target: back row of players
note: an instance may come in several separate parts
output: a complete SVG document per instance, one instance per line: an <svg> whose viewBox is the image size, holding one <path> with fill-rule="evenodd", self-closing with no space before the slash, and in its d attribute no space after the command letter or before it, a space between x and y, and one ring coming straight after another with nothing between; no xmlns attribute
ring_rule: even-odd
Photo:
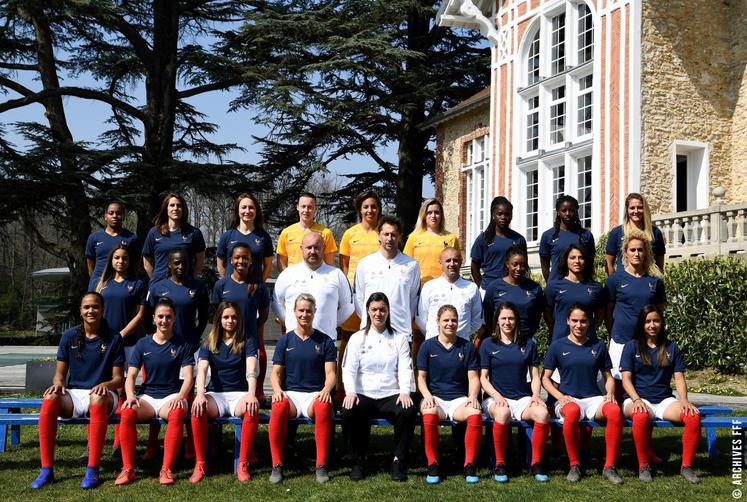
<svg viewBox="0 0 747 502"><path fill-rule="evenodd" d="M370 299L378 293L386 300L386 326L407 340L420 370L424 432L429 414L468 421L467 443L475 441L469 425L481 416L469 384L469 402L456 406L426 397L433 374L417 355L423 338L441 340L443 312L453 313L456 335L466 343L475 332L479 339L502 332L501 311L512 310L516 327L513 340L532 340L543 314L555 341L575 343L572 319L574 309L587 316L588 328L583 330L595 362L606 348L597 342L596 327L606 320L611 334L609 353L611 374L605 401L622 402L621 359L625 343L632 340L641 308L650 304L660 319L665 297L661 273L664 251L662 235L652 224L644 198L634 193L627 198L624 224L612 230L607 247L607 268L611 274L605 288L593 280L594 238L578 221L578 201L567 195L558 199L555 225L541 236L540 253L547 289L529 279L525 239L510 228L512 205L500 196L491 203L491 224L476 240L471 253L474 284L459 276L462 260L457 237L444 230L442 203L431 198L422 205L417 226L405 244L405 253L398 251L403 228L397 219L382 215L379 197L371 191L355 199L360 222L344 233L340 247L340 270L332 266L337 247L330 230L314 221L315 196L303 193L298 202L299 222L281 231L277 248L277 266L281 272L275 286L273 308L288 332L275 349L274 363L281 373L273 376L273 416L283 416L282 405L293 415L320 415L313 409L331 401L332 395L316 394L307 401L293 399L283 361L288 354L277 348L305 329L298 312L300 298L309 297L313 332L326 334L333 350L338 325L342 327L341 360L351 333L371 326ZM168 194L140 252L137 237L122 227L124 209L121 203L110 203L105 212L106 228L92 235L86 250L91 278L90 289L100 293L106 329L121 335L129 366L121 436L124 468L116 482L122 485L134 480L134 423L158 415L176 424L184 420L184 400L193 387L190 374L177 393L159 389L160 365L149 368L147 355L162 353L166 344L155 340L168 324L157 308L171 309L172 325L167 326L184 342L184 362L199 347L200 335L207 324L208 294L203 284L195 279L204 265L205 244L199 229L188 224L187 204L179 195ZM212 303L224 307L229 301L243 334L238 345L212 334L199 351L197 394L192 410L197 463L192 480L197 483L204 474L204 434L199 417L232 414L256 418L266 362L262 329L271 303L264 283L271 274L273 249L258 200L249 193L236 198L231 229L222 235L218 245L218 269L222 276L213 289ZM240 344L247 355L257 354L259 379L250 367L249 380L239 378L239 395L205 395L205 374L209 366L214 374ZM341 373L325 365L324 374L337 377L328 390L336 388L346 410L362 405L343 390L345 362ZM167 432L161 483L173 483L170 471L177 434ZM134 343L148 303L155 314L156 334ZM611 407L570 399L579 404L578 415L610 419ZM486 409L500 424L507 401L485 384L482 389L495 400ZM144 284L134 276L133 267L140 253L151 282L146 296ZM83 343L82 327L62 340L58 361L70 364L62 345ZM561 397L556 406L560 418L567 417L568 394L561 393L565 378L553 377ZM144 387L151 390L138 400L134 395L134 380L141 366L145 368ZM84 485L98 484L96 456L91 454ZM53 476L42 446L42 472L34 485L43 486ZM238 478L248 479L248 452L242 447ZM56 378L44 401L58 401L62 379ZM212 333L237 332L225 327L219 306ZM604 471L609 480L619 481L612 454ZM395 480L405 477L399 453L391 470ZM429 481L438 480L437 463L429 453ZM317 480L327 480L325 460L317 458ZM282 471L273 450L273 481L282 480ZM444 341L437 347L462 356L458 362L469 366L464 350L453 352ZM543 422L536 412L524 417L527 402L514 417ZM467 480L476 480L473 462L465 462ZM538 459L533 469L538 480L546 479ZM643 479L651 458L639 456ZM313 343L315 352L328 355L327 344ZM569 479L577 479L578 468L572 457ZM88 400L69 413L88 413ZM685 389L684 397L676 405L691 411ZM178 361L179 350L173 347L164 355ZM562 364L545 361L545 368L557 368L563 376ZM697 479L687 463L682 471L690 480ZM380 403L367 406L369 413L384 411ZM402 394L395 405L407 409L409 404ZM506 477L497 464L495 478L500 481ZM358 464L351 477L362 477L362 466ZM666 366L654 356L648 366ZM672 362L674 348L665 353Z"/></svg>

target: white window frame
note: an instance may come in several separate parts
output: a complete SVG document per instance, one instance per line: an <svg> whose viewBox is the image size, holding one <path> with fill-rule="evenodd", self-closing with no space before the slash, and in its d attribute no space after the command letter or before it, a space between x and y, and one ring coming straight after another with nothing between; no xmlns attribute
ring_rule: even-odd
<svg viewBox="0 0 747 502"><path fill-rule="evenodd" d="M489 214L490 166L489 146L490 142L488 134L472 139L466 143L466 162L461 171L465 176L466 191L465 196L465 249L470 248L475 239L487 226Z"/></svg>
<svg viewBox="0 0 747 502"><path fill-rule="evenodd" d="M672 212L676 212L677 184L677 155L683 155L687 157L687 171L688 182L687 205L689 210L705 209L709 207L710 175L710 164L709 160L711 148L711 144L695 141L675 140L672 145Z"/></svg>

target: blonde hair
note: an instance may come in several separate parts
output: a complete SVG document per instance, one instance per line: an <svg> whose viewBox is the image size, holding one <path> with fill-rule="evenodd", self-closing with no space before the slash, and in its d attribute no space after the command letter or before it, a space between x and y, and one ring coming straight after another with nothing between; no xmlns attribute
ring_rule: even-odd
<svg viewBox="0 0 747 502"><path fill-rule="evenodd" d="M651 242L654 240L653 227L650 210L646 200L640 193L629 193L625 200L625 209L623 217L623 235L626 236L631 232L635 230L644 234L647 239ZM639 200L643 206L643 222L644 228L641 230L629 219L628 208L630 200Z"/></svg>
<svg viewBox="0 0 747 502"><path fill-rule="evenodd" d="M642 242L645 251L645 255L643 263L644 274L661 278L662 276L662 272L655 263L653 253L651 242L643 232L637 228L625 234L622 249L623 250L622 254L623 266L628 267L628 261L626 252L631 241L638 240Z"/></svg>
<svg viewBox="0 0 747 502"><path fill-rule="evenodd" d="M242 354L244 350L245 340L243 322L241 311L237 303L230 301L222 301L217 307L214 316L211 330L205 341L205 345L210 352L215 354L219 353L219 343L221 343L224 332L221 322L221 318L224 311L230 308L234 310L237 316L237 325L233 337L233 342L231 350L234 354Z"/></svg>
<svg viewBox="0 0 747 502"><path fill-rule="evenodd" d="M437 198L429 198L424 201L420 208L414 229L413 228L413 233L422 232L427 230L426 217L427 208L431 205L437 205L441 212L441 217L438 230L438 234L446 234L444 219L444 211L442 203Z"/></svg>

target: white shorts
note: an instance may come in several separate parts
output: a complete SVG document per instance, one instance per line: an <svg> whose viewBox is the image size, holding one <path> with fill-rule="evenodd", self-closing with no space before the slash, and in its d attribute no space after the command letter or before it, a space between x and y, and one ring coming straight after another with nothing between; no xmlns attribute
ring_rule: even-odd
<svg viewBox="0 0 747 502"><path fill-rule="evenodd" d="M593 420L598 410L604 403L604 396L594 396L586 398L572 398L575 403L581 408L581 419L587 418L585 419ZM563 422L563 417L560 412L561 404L558 400L555 405L555 415L561 424Z"/></svg>
<svg viewBox="0 0 747 502"><path fill-rule="evenodd" d="M235 414L236 406L243 397L247 395L247 392L239 391L230 391L228 392L208 392L205 394L212 397L217 405L220 416L241 416Z"/></svg>
<svg viewBox="0 0 747 502"><path fill-rule="evenodd" d="M516 400L505 398L508 404L512 420L522 420L522 415L525 410L531 403L531 396L526 396ZM483 412L490 417L490 408L496 401L491 396L482 402Z"/></svg>
<svg viewBox="0 0 747 502"><path fill-rule="evenodd" d="M663 420L663 414L668 407L673 403L678 402L677 398L673 397L668 397L663 400L657 404L653 404L649 401L645 399L641 399L644 403L653 413L657 420ZM623 405L623 410L633 401L629 398L625 398Z"/></svg>
<svg viewBox="0 0 747 502"><path fill-rule="evenodd" d="M458 408L462 407L466 404L469 399L468 397L461 397L451 400L444 400L434 395L434 399L438 407L440 407L444 412L449 420L454 420L454 414Z"/></svg>
<svg viewBox="0 0 747 502"><path fill-rule="evenodd" d="M70 396L73 406L73 412L71 418L83 418L87 416L89 410L91 397L90 393L91 389L66 389L66 391ZM108 391L113 400L113 405L109 414L111 416L117 408L118 404L118 395L112 391Z"/></svg>
<svg viewBox="0 0 747 502"><path fill-rule="evenodd" d="M173 399L178 397L178 393L174 393L162 398L155 398L145 394L137 396L137 399L144 401L154 409L156 416L160 416L159 412L161 408L169 401Z"/></svg>
<svg viewBox="0 0 747 502"><path fill-rule="evenodd" d="M296 409L298 417L310 418L309 413L315 399L320 394L318 392L285 391L286 396Z"/></svg>
<svg viewBox="0 0 747 502"><path fill-rule="evenodd" d="M604 383L604 379L603 375L600 370L597 374L596 382L599 389L604 392L605 390ZM551 379L554 383L561 384L560 378L560 374L557 368L552 372Z"/></svg>
<svg viewBox="0 0 747 502"><path fill-rule="evenodd" d="M609 345L609 353L612 364L611 375L617 380L623 380L620 372L620 363L624 344L620 344L614 341L615 340L610 340Z"/></svg>

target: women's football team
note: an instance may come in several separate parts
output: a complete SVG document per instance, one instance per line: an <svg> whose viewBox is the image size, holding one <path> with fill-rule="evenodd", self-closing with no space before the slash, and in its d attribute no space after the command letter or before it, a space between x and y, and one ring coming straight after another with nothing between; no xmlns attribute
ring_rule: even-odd
<svg viewBox="0 0 747 502"><path fill-rule="evenodd" d="M414 430L421 419L428 484L441 482L438 454L440 420L464 423L464 476L467 483L479 482L476 464L486 416L491 422L495 482L507 483L506 452L512 419L533 422L530 474L539 482L549 481L542 456L553 416L561 423L569 465L568 482L581 479L581 455L588 447L588 428L580 426L583 419L605 422L603 476L615 485L624 481L616 470L624 418L630 418L641 482L652 482L653 467L663 462L653 451L651 421L659 419L683 425L681 475L692 484L700 481L692 467L701 432L699 411L688 399L683 353L666 335L663 311L666 300L662 275L665 251L663 235L653 224L645 199L635 192L627 197L623 224L611 230L605 252L608 280L604 286L594 278L594 237L580 222L578 201L566 194L557 200L555 225L542 234L539 252L546 289L529 277L526 239L511 228L513 205L503 196L491 202L489 226L475 239L470 252L472 277L482 293L484 326L471 341L457 336L458 309L448 304L433 309L439 334L425 341L414 325L411 333L397 333L391 326L389 297L380 291L368 295L361 321L355 313L341 328L340 355L332 338L313 327L317 299L303 292L295 300L296 327L279 338L272 357L269 434L272 484L284 480L283 457L290 418L305 417L314 422L317 482L329 481L327 465L333 430L333 402L339 402L352 481L364 480L371 418L384 418L395 426L391 478L405 482ZM31 488L40 488L54 481L54 455L58 418L88 417L88 465L80 487L93 488L99 484L99 467L110 417L120 415L114 445L121 451L122 469L114 483L123 486L135 481L136 425L160 418L167 422L159 481L164 485L174 484L172 469L186 426L195 464L190 483L199 483L207 474L209 419L233 416L242 421L236 478L248 482L260 416L267 359L263 335L271 297L265 284L272 272L273 247L258 198L248 192L235 198L230 227L219 239L216 264L220 277L210 297L199 278L205 259L205 242L199 229L190 225L186 200L173 192L165 198L143 245L125 226L125 206L112 201L104 211L105 228L90 235L86 250L91 290L80 299L80 324L64 332L57 353L56 374L43 399L39 420L41 470ZM444 207L437 199L427 199L403 250L418 262L422 284L441 275L440 254L446 246L460 252L457 237L444 228ZM359 222L344 233L340 246L340 266L352 285L359 260L379 250L377 226L383 210L377 193L368 191L355 199ZM330 262L337 249L330 231L315 221L316 200L310 193L299 197L299 222L284 230L277 250L280 269L301 260L295 246L307 231L323 234L326 260ZM552 338L542 365L534 338L543 316ZM152 424L146 459L159 455L158 426ZM209 302L213 304L212 328L204 340L200 339L208 321ZM603 322L611 336L607 345L596 334ZM151 286L136 277L140 259ZM678 397L670 390L673 377Z"/></svg>

